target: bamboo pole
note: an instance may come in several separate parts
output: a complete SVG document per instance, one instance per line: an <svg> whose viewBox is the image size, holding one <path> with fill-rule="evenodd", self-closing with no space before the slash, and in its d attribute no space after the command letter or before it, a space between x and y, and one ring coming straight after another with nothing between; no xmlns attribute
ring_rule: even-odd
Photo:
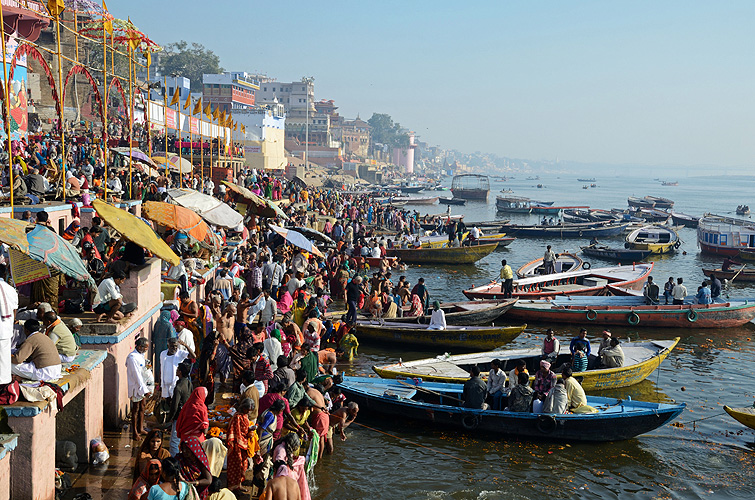
<svg viewBox="0 0 755 500"><path fill-rule="evenodd" d="M11 128L10 103L9 95L11 86L8 77L5 34L3 18L3 11L2 4L0 1L0 36L2 36L2 57L4 80L3 88L5 113L5 121L4 126L7 137L7 146L9 173L10 203L11 205L11 217L13 217L14 203L14 197L13 186L14 182L13 175L13 162L12 151Z"/></svg>
<svg viewBox="0 0 755 500"><path fill-rule="evenodd" d="M163 87L164 101L164 130L165 134L164 139L165 161L165 174L166 178L169 177L168 166L168 136L167 107L167 77L164 77Z"/></svg>
<svg viewBox="0 0 755 500"><path fill-rule="evenodd" d="M129 42L129 51L128 55L129 59L129 132L129 199L133 201L133 181L132 177L133 157L133 124L134 102L133 77L133 62L132 60L133 50Z"/></svg>
<svg viewBox="0 0 755 500"><path fill-rule="evenodd" d="M108 90L107 59L107 33L105 25L105 19L103 15L103 82L104 92L103 127L102 139L103 143L103 156L105 172L104 175L104 201L107 201L107 197L108 155L108 128ZM103 1L103 11L104 9L104 0Z"/></svg>
<svg viewBox="0 0 755 500"><path fill-rule="evenodd" d="M178 143L178 158L179 156L178 167L179 179L180 187L183 188L183 177L181 165L182 156L181 154L182 150L181 123L181 112L180 110L181 106L180 91L179 96L178 102L176 106L177 116L176 126ZM178 91L177 77L174 77L176 91Z"/></svg>
<svg viewBox="0 0 755 500"><path fill-rule="evenodd" d="M60 14L55 16L57 47L58 75L59 79L58 87L59 89L59 113L60 129L61 151L61 156L62 174L61 178L62 190L62 195L63 201L65 201L66 195L66 184L65 186L66 166L65 139L64 124L64 102L61 102L61 98L64 93L64 87L61 52L60 31L61 18Z"/></svg>

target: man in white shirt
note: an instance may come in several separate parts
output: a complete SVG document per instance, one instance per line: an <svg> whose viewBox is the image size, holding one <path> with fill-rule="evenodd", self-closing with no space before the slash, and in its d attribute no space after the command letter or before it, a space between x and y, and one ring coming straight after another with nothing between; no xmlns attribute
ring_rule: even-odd
<svg viewBox="0 0 755 500"><path fill-rule="evenodd" d="M263 292L265 302L264 306L260 312L260 319L263 325L267 325L276 317L277 311L277 304L275 300L270 296L270 292L267 288Z"/></svg>
<svg viewBox="0 0 755 500"><path fill-rule="evenodd" d="M188 353L195 353L196 351L193 334L189 329L185 327L185 323L182 321L176 321L175 327L179 346L178 345L178 349L184 351Z"/></svg>
<svg viewBox="0 0 755 500"><path fill-rule="evenodd" d="M301 272L297 271L294 277L291 278L287 284L287 288L289 293L292 297L297 290L306 283L303 279L303 275Z"/></svg>
<svg viewBox="0 0 755 500"><path fill-rule="evenodd" d="M131 419L132 439L137 440L146 434L144 427L145 398L150 395L150 391L145 380L146 360L144 356L148 349L149 341L145 338L141 337L136 340L135 349L128 356L126 360L128 392L128 395L131 401Z"/></svg>
<svg viewBox="0 0 755 500"><path fill-rule="evenodd" d="M428 326L428 330L445 330L447 326L446 321L444 310L440 309L440 302L436 300L433 303L433 309L431 315L430 322Z"/></svg>
<svg viewBox="0 0 755 500"><path fill-rule="evenodd" d="M489 372L487 382L487 393L493 397L493 403L492 410L502 410L501 402L504 394L504 386L506 378L506 374L501 368L501 363L499 359L494 359L491 363L491 369Z"/></svg>
<svg viewBox="0 0 755 500"><path fill-rule="evenodd" d="M173 396L173 390L178 379L176 372L178 365L187 358L195 359L193 350L191 351L179 349L182 344L177 338L170 338L168 341L168 349L160 353L161 371L161 394L163 398L169 398ZM187 347L184 343L182 347Z"/></svg>
<svg viewBox="0 0 755 500"><path fill-rule="evenodd" d="M14 334L14 324L16 312L18 308L18 293L16 289L8 284L2 279L0 279L0 385L12 382L11 367L11 345ZM1 276L5 274L5 267L3 264L0 272Z"/></svg>
<svg viewBox="0 0 755 500"><path fill-rule="evenodd" d="M673 302L674 305L680 305L684 303L684 299L687 295L687 290L683 283L683 278L678 278L677 283L674 287L672 292Z"/></svg>
<svg viewBox="0 0 755 500"><path fill-rule="evenodd" d="M128 308L131 310L125 310L119 286L125 281L126 275L121 271L115 271L112 277L104 279L98 287L100 303L95 305L93 310L98 316L98 321L103 321L103 319L114 323L124 318L124 314L133 313L133 307Z"/></svg>
<svg viewBox="0 0 755 500"><path fill-rule="evenodd" d="M280 335L280 330L275 329L272 334L268 334L268 337L264 340L263 345L264 346L263 353L267 358L273 371L277 370L278 367L277 362L279 357L283 355L281 343L279 339ZM277 332L277 337L275 336L275 332Z"/></svg>
<svg viewBox="0 0 755 500"><path fill-rule="evenodd" d="M380 249L377 243L374 243L372 248L371 251L371 257L376 258L380 258L381 254Z"/></svg>

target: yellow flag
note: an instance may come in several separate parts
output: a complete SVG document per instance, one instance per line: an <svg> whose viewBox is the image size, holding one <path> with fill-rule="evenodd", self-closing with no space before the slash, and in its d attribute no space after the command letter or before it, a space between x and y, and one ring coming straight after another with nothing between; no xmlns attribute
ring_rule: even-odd
<svg viewBox="0 0 755 500"><path fill-rule="evenodd" d="M151 54L149 51L145 51L144 54L145 59L146 57L146 63L148 67L151 66Z"/></svg>
<svg viewBox="0 0 755 500"><path fill-rule="evenodd" d="M242 134L246 132L245 127L245 125L244 124L240 124Z"/></svg>
<svg viewBox="0 0 755 500"><path fill-rule="evenodd" d="M208 120L212 120L211 102L208 102L205 107L203 111L205 115L206 115Z"/></svg>
<svg viewBox="0 0 755 500"><path fill-rule="evenodd" d="M55 17L59 16L65 9L64 0L48 0L47 5L47 9L52 16Z"/></svg>
<svg viewBox="0 0 755 500"><path fill-rule="evenodd" d="M202 103L201 96L198 101L196 103L192 111L192 115L197 115L195 114L201 113L202 109Z"/></svg>
<svg viewBox="0 0 755 500"><path fill-rule="evenodd" d="M113 34L113 29L112 16L109 17L103 17L103 27L108 34L111 35ZM107 14L109 16L109 12L106 4L103 0L102 5L104 10Z"/></svg>
<svg viewBox="0 0 755 500"><path fill-rule="evenodd" d="M188 109L191 105L191 97L192 96L188 95L186 101L183 107L184 110Z"/></svg>
<svg viewBox="0 0 755 500"><path fill-rule="evenodd" d="M220 126L225 126L226 116L226 114L224 110L220 113L219 123Z"/></svg>
<svg viewBox="0 0 755 500"><path fill-rule="evenodd" d="M218 120L220 115L219 112L220 114L219 108L216 107L212 115L212 117L214 120Z"/></svg>
<svg viewBox="0 0 755 500"><path fill-rule="evenodd" d="M128 21L130 26L129 29L129 45L132 50L136 50L141 43L141 34L137 31L135 26L131 22L129 16Z"/></svg>
<svg viewBox="0 0 755 500"><path fill-rule="evenodd" d="M170 106L175 106L173 105L179 104L180 96L178 87L176 87L174 94L170 103Z"/></svg>

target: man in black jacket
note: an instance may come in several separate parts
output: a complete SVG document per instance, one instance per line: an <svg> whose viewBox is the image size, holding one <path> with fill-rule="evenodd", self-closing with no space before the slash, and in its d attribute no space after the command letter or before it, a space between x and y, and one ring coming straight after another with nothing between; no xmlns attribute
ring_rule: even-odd
<svg viewBox="0 0 755 500"><path fill-rule="evenodd" d="M357 306L362 293L362 285L361 287L362 280L361 276L355 276L347 286L346 289L346 295L348 308L346 321L350 324L356 323L357 317Z"/></svg>

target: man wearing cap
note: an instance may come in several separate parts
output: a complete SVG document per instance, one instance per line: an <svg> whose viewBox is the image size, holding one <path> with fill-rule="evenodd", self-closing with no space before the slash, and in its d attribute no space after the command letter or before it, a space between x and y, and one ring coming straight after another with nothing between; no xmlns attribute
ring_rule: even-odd
<svg viewBox="0 0 755 500"><path fill-rule="evenodd" d="M610 347L612 337L612 333L607 329L602 332L602 339L600 342L598 352L598 356L601 356L604 350Z"/></svg>
<svg viewBox="0 0 755 500"><path fill-rule="evenodd" d="M556 375L551 370L551 363L542 359L540 362L540 369L536 372L533 387L534 392L533 405L533 412L539 413L544 400L556 384Z"/></svg>

